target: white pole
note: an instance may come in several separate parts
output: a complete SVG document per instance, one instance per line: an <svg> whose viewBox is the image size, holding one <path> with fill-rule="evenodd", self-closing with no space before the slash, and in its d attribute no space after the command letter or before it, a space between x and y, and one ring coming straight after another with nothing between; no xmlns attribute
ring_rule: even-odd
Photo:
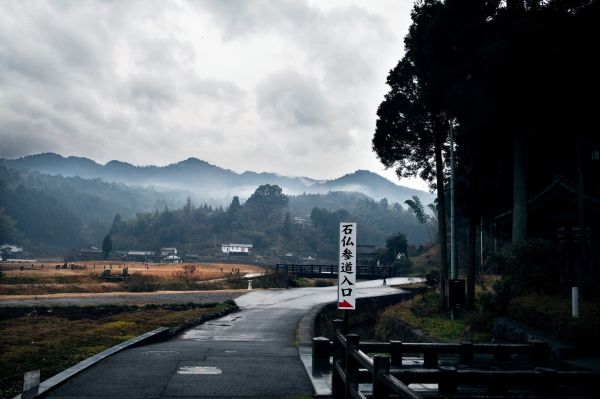
<svg viewBox="0 0 600 399"><path fill-rule="evenodd" d="M450 219L451 241L451 279L458 279L457 270L457 259L456 236L455 204L455 171L454 148L452 121L450 121L449 130L450 128L450 153L451 161L450 159L451 169L451 200Z"/></svg>
<svg viewBox="0 0 600 399"><path fill-rule="evenodd" d="M484 253L483 251L484 247L483 226L483 218L481 215L480 222L480 272L483 279L484 265Z"/></svg>
<svg viewBox="0 0 600 399"><path fill-rule="evenodd" d="M572 287L572 317L575 318L579 318L579 287Z"/></svg>

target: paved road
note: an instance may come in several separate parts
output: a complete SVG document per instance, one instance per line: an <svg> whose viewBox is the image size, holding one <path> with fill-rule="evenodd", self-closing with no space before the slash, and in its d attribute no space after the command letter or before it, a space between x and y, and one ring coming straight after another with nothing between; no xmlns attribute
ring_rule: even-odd
<svg viewBox="0 0 600 399"><path fill-rule="evenodd" d="M29 295L13 295L0 297L0 307L5 306L67 306L71 305L78 306L91 306L112 304L127 305L178 303L199 303L222 302L228 299L234 299L248 292L247 290L216 290L212 291L164 291L137 293L119 292L97 293L65 294Z"/></svg>
<svg viewBox="0 0 600 399"><path fill-rule="evenodd" d="M313 307L336 299L336 287L323 287L282 290L261 290L252 292L235 299L240 307L240 311L191 329L167 341L126 350L100 362L49 393L46 397L57 398L130 398L149 397L173 398L192 397L197 398L266 397L311 397L314 390L299 357L296 342L296 328L301 317ZM377 296L398 293L397 289L381 285L381 280L359 283L358 296ZM388 279L388 284L401 284L405 279Z"/></svg>

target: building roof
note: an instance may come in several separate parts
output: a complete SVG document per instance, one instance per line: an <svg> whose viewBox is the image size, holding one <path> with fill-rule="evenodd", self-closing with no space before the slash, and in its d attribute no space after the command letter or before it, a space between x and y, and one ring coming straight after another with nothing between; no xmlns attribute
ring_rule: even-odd
<svg viewBox="0 0 600 399"><path fill-rule="evenodd" d="M95 248L84 248L79 250L80 253L92 253L97 254L102 253L102 250Z"/></svg>
<svg viewBox="0 0 600 399"><path fill-rule="evenodd" d="M128 251L127 254L129 256L150 256L154 255L154 252L152 251Z"/></svg>
<svg viewBox="0 0 600 399"><path fill-rule="evenodd" d="M224 246L231 247L244 247L251 248L254 246L251 244L242 244L234 243L231 243L227 244L222 244L222 247L226 247Z"/></svg>
<svg viewBox="0 0 600 399"><path fill-rule="evenodd" d="M528 207L530 211L534 211L545 206L552 199L560 198L573 201L576 200L577 191L573 183L568 180L563 176L557 175L549 185L528 200ZM584 195L585 207L596 211L600 210L600 202L599 200L588 195ZM500 221L512 217L513 210L512 209L500 214L495 217L496 221Z"/></svg>

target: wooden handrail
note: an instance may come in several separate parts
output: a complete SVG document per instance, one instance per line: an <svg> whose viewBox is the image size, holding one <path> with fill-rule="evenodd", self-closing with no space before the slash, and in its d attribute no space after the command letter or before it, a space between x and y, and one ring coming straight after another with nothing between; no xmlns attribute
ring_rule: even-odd
<svg viewBox="0 0 600 399"><path fill-rule="evenodd" d="M489 393L506 393L510 387L518 386L534 388L538 394L555 393L561 385L582 387L585 393L597 394L600 382L600 373L592 371L561 371L539 367L529 370L494 370L458 369L452 366L437 366L437 353L457 353L463 359L478 353L503 354L524 353L539 360L540 355L547 352L548 346L542 343L502 345L492 344L448 343L403 343L399 341L391 341L387 343L361 343L359 337L353 334L342 335L343 320L334 320L336 330L332 346L334 357L332 379L332 398L366 398L359 388L359 384L372 383L374 399L387 398L392 395L405 399L421 399L421 395L411 390L407 385L429 383L438 385L438 395L455 395L459 386L477 385L487 387ZM403 353L424 353L424 368L420 369L411 368L407 369L398 368ZM375 355L372 359L364 350L372 352L391 352L393 356L385 355ZM430 364L434 358L435 366L427 365L429 355Z"/></svg>
<svg viewBox="0 0 600 399"><path fill-rule="evenodd" d="M388 374L382 374L380 378L388 388L390 391L395 392L402 397L406 399L422 399L422 396L413 391L405 384L392 375Z"/></svg>
<svg viewBox="0 0 600 399"><path fill-rule="evenodd" d="M334 337L334 357L332 379L332 394L334 398L367 398L359 389L359 383L364 381L366 372L370 375L369 382L373 382L374 392L373 398L387 397L390 392L404 399L421 399L421 396L411 390L398 379L390 375L389 364L389 356L383 363L387 367L376 369L374 360L360 349L359 337L352 334L345 336L341 333L342 320L335 320L336 331ZM345 357L338 353L336 346L344 352ZM341 360L345 358L345 368ZM378 358L378 368L381 364Z"/></svg>

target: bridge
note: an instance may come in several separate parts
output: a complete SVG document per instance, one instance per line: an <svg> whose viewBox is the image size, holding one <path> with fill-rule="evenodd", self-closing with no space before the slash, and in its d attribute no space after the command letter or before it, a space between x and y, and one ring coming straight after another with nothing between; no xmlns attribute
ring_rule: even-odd
<svg viewBox="0 0 600 399"><path fill-rule="evenodd" d="M293 264L277 264L273 267L275 271L280 272L291 273L301 277L322 278L337 278L338 274L338 265L329 265L313 264L309 265ZM388 266L381 266L359 265L356 268L357 278L364 279L377 279L390 278L392 275L392 268Z"/></svg>

